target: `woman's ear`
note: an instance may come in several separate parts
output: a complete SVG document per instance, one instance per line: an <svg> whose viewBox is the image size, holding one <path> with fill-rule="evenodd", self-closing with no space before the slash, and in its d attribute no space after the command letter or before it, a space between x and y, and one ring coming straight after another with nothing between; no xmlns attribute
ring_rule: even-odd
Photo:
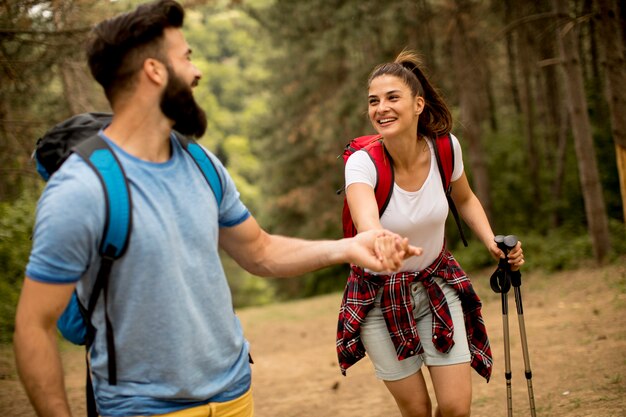
<svg viewBox="0 0 626 417"><path fill-rule="evenodd" d="M168 75L167 69L165 65L157 59L152 58L148 58L144 61L142 69L147 78L152 82L158 85L164 85L167 83Z"/></svg>
<svg viewBox="0 0 626 417"><path fill-rule="evenodd" d="M416 96L415 99L415 113L416 115L420 115L423 111L425 106L425 102L424 98L420 96Z"/></svg>

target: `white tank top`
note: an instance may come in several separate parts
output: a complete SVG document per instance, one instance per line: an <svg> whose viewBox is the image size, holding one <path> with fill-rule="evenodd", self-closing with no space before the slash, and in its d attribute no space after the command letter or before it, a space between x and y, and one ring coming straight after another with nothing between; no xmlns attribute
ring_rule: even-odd
<svg viewBox="0 0 626 417"><path fill-rule="evenodd" d="M423 248L423 255L416 257L412 257L404 261L400 271L419 271L430 265L440 253L444 240L445 224L449 209L431 141L428 141L431 155L430 171L422 187L417 191L411 192L404 190L394 183L392 195L388 205L380 220L382 227L403 236L407 237L412 245ZM368 154L364 151L358 151L349 157L345 167L345 177L346 189L353 183L365 183L374 188L377 180L376 168ZM463 172L462 150L458 139L452 134L454 154L454 167L452 175L452 181L459 179Z"/></svg>

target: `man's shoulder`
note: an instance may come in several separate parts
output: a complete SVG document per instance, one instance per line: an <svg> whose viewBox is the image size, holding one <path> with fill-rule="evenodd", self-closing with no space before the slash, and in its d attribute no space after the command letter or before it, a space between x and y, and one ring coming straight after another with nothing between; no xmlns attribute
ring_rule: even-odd
<svg viewBox="0 0 626 417"><path fill-rule="evenodd" d="M77 154L72 154L49 179L42 195L42 200L52 200L59 201L59 204L66 205L68 209L71 209L70 204L79 203L82 205L90 201L96 200L99 205L103 198L102 185L97 173Z"/></svg>
<svg viewBox="0 0 626 417"><path fill-rule="evenodd" d="M93 182L98 183L98 176L85 160L79 155L73 152L62 164L49 180L48 183L67 183L71 184L73 183L80 184L78 183L88 184Z"/></svg>
<svg viewBox="0 0 626 417"><path fill-rule="evenodd" d="M26 270L28 276L46 282L74 282L79 278L89 262L89 257L95 247L103 228L106 210L105 203L105 195L96 173L77 155L72 155L51 177L38 202L36 218L33 234L33 246Z"/></svg>
<svg viewBox="0 0 626 417"><path fill-rule="evenodd" d="M228 174L228 171L223 163L218 156L201 143L184 138L181 139L178 133L175 133L173 137L177 138L177 140L173 140L173 144L180 149L180 152L174 152L174 156L180 154L181 157L190 158L194 159L190 152L185 151L184 148L189 146L189 142L195 144L205 153L220 175Z"/></svg>

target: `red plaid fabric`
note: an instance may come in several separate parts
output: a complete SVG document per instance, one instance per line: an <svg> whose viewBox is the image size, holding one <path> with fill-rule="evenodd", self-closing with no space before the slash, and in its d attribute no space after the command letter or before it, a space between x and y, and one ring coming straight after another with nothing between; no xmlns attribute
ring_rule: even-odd
<svg viewBox="0 0 626 417"><path fill-rule="evenodd" d="M414 282L422 282L427 292L433 317L433 343L440 352L448 352L453 346L453 326L446 300L441 289L434 280L434 276L440 277L450 284L458 292L463 308L466 332L472 358L471 366L488 381L491 375L493 363L489 341L481 312L482 303L475 292L469 279L451 253L444 248L438 258L427 268L418 272L406 272L390 275L374 275L365 273L358 267L352 267L344 293L339 315L337 338L337 350L341 372L345 375L348 368L366 355L360 336L360 328L368 313L374 305L377 292L382 286L381 309L399 360L423 353L423 349L417 332L410 292L410 285Z"/></svg>

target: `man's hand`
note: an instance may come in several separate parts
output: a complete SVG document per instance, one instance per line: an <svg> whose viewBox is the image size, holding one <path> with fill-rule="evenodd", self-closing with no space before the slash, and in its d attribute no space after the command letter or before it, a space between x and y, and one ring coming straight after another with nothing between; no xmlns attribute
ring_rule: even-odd
<svg viewBox="0 0 626 417"><path fill-rule="evenodd" d="M380 272L386 271L395 272L401 267L403 261L412 256L418 256L422 254L422 249L409 244L407 239L385 230L370 230L357 234L353 239L354 243L349 254L351 263L364 267L373 271Z"/></svg>

